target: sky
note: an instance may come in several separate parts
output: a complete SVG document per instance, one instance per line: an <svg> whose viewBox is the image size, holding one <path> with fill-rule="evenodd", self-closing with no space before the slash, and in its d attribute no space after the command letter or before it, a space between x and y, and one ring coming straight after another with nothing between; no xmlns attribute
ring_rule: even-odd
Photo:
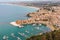
<svg viewBox="0 0 60 40"><path fill-rule="evenodd" d="M6 2L17 1L60 1L58 0L0 0L0 2Z"/></svg>

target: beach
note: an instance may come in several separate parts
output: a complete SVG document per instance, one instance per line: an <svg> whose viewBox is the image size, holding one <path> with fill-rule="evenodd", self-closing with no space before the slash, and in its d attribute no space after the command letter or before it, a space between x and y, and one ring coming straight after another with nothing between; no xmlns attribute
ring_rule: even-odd
<svg viewBox="0 0 60 40"><path fill-rule="evenodd" d="M8 3L3 4L5 3L1 3L1 5L11 5L15 6L26 7L33 8L37 10L41 9L40 8L31 6L20 5Z"/></svg>

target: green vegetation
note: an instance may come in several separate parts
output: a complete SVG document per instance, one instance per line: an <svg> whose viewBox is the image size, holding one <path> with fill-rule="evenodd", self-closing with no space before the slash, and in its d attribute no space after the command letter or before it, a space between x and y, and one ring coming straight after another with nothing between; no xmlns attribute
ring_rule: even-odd
<svg viewBox="0 0 60 40"><path fill-rule="evenodd" d="M60 40L60 30L55 30L51 32L44 33L41 35L32 36L32 37L25 39L28 40Z"/></svg>

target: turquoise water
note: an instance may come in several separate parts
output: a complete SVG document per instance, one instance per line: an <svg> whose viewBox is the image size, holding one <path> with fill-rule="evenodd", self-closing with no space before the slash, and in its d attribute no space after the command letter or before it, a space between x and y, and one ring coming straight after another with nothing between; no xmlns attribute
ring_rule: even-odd
<svg viewBox="0 0 60 40"><path fill-rule="evenodd" d="M21 40L27 40L25 39L33 35L37 35L38 33L50 31L50 29L43 25L38 26L36 25L37 26L32 26L32 24L30 24L24 25L24 28L19 28L14 26L10 24L9 23L13 21L26 19L29 17L26 17L26 14L30 12L35 12L36 10L37 9L27 7L19 6L6 5L4 4L5 5L0 5L0 40L3 40L3 37L4 35L8 36L8 40L17 40L17 37L20 37ZM18 33L18 32L23 33L27 36L26 37L19 34ZM15 37L12 37L11 34L14 33ZM26 32L27 30L28 32L29 33ZM38 30L38 28L39 28L39 29Z"/></svg>

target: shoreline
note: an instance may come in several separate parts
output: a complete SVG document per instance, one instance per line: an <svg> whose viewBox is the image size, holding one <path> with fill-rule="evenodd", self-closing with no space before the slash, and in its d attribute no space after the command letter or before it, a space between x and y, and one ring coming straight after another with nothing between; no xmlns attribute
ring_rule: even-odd
<svg viewBox="0 0 60 40"><path fill-rule="evenodd" d="M18 26L20 28L25 27L23 26L16 24L16 22L10 22L10 24L14 26Z"/></svg>
<svg viewBox="0 0 60 40"><path fill-rule="evenodd" d="M4 3L6 4L3 3L1 4L0 5L10 5L14 6L25 7L33 8L37 10L41 9L40 8L32 6L20 5L9 3Z"/></svg>
<svg viewBox="0 0 60 40"><path fill-rule="evenodd" d="M12 24L14 26L19 26L19 25L15 23L17 22L10 22L10 24Z"/></svg>
<svg viewBox="0 0 60 40"><path fill-rule="evenodd" d="M28 20L18 20L16 22L11 22L10 24L14 25L14 26L19 26L22 27L22 26L20 26L20 24L32 24L32 23L35 23L36 24L36 23L39 24L40 23L46 24L53 32L54 30L58 29L56 28L52 24L50 24L50 22L48 21L48 19L45 18L47 16L47 17L50 17L50 14L49 15L44 15L45 12L47 12L46 14L49 13L49 11L47 12L47 10L43 9L42 10L39 10L41 8L31 7L31 6L17 5L17 4L7 4L7 5L21 6L21 7L29 7L29 8L35 8L36 10L39 10L39 12L31 13L29 14L31 16L31 18L28 18ZM45 17L42 17L43 14ZM47 21L49 22L49 23L46 23ZM42 14L40 14L42 12ZM44 18L42 19L42 18ZM36 20L38 20L36 21ZM44 21L44 20L46 20ZM37 13L38 13L38 14ZM52 15L52 14L51 14ZM41 17L40 17L41 16Z"/></svg>
<svg viewBox="0 0 60 40"><path fill-rule="evenodd" d="M31 6L20 5L8 3L3 4L5 3L0 4L1 5L10 5L14 6L25 7L33 8L37 10L41 9L40 8ZM19 28L24 27L15 23L17 22L10 22L10 24L14 26L18 26Z"/></svg>

